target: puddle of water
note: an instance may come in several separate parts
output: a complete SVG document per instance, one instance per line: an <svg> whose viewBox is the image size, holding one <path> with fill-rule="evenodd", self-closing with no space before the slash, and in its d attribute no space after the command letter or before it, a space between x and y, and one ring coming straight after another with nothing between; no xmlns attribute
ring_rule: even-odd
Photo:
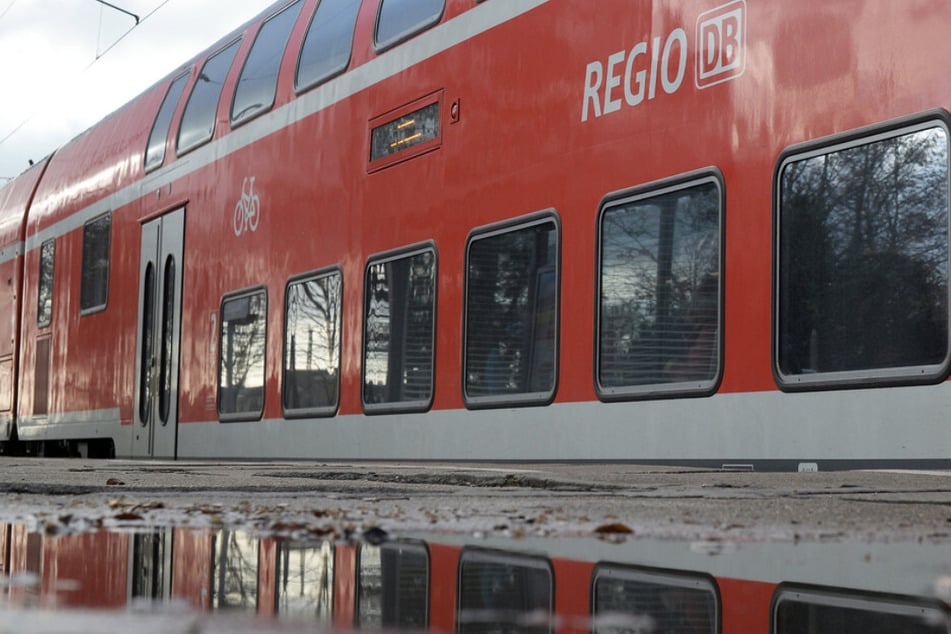
<svg viewBox="0 0 951 634"><path fill-rule="evenodd" d="M114 529L55 535L34 531L24 524L0 524L0 561L4 575L0 595L6 609L0 632L127 631L131 622L139 634L150 631L201 632L279 628L352 630L406 629L479 634L519 632L537 634L570 632L714 634L718 632L836 633L903 632L928 634L950 632L948 602L951 598L951 545L910 540L878 543L769 541L731 542L641 538L621 532L569 537L513 537L431 532L392 536L380 530L365 532L359 541L334 537L301 540L244 530L169 528L141 532Z"/></svg>

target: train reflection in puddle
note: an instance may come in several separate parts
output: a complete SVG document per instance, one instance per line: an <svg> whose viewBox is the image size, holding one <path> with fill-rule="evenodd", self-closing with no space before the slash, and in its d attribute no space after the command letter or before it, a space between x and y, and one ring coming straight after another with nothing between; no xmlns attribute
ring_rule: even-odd
<svg viewBox="0 0 951 634"><path fill-rule="evenodd" d="M333 628L431 630L463 634L595 632L601 634L760 632L823 634L931 633L951 633L945 573L951 565L951 550L946 544L744 543L719 555L690 543L657 540L568 538L511 540L440 535L438 539L373 539L373 543L326 539L304 542L257 536L243 530L162 529L144 533L104 531L86 534L53 536L32 532L22 525L0 525L0 564L8 582L2 589L9 607L123 610L172 604L199 612L257 615L290 623Z"/></svg>

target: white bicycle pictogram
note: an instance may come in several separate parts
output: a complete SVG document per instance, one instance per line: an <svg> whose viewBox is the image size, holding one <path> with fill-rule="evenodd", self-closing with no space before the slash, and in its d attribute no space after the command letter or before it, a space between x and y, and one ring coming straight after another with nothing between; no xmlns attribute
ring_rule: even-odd
<svg viewBox="0 0 951 634"><path fill-rule="evenodd" d="M243 183L241 196L235 207L234 216L234 231L236 236L240 236L245 231L256 231L260 217L260 199L258 195L253 192L253 188L255 177L245 177Z"/></svg>

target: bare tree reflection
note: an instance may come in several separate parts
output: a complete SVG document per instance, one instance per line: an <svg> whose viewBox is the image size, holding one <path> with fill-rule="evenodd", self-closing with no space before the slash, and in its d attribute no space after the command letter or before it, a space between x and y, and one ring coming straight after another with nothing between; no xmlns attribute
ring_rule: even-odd
<svg viewBox="0 0 951 634"><path fill-rule="evenodd" d="M779 289L779 362L782 373L795 374L937 364L945 358L947 347L948 219L948 139L943 129L932 128L788 163L781 174Z"/></svg>
<svg viewBox="0 0 951 634"><path fill-rule="evenodd" d="M249 534L239 531L222 530L213 535L212 548L212 591L211 606L212 610L234 609L255 610L257 605L258 554L259 542Z"/></svg>
<svg viewBox="0 0 951 634"><path fill-rule="evenodd" d="M248 413L258 413L263 410L264 367L265 361L266 293L262 290L251 294L226 300L222 307L221 330L219 392L219 412L223 414Z"/></svg>
<svg viewBox="0 0 951 634"><path fill-rule="evenodd" d="M340 333L342 325L342 277L338 271L324 276L293 283L288 288L286 307L284 405L286 409L307 409L336 406L339 390L340 344Z"/></svg>

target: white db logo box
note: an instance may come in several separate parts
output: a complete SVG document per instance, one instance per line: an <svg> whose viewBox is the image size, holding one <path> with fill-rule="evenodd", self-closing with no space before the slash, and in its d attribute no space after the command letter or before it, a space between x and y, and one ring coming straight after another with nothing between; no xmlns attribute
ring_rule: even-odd
<svg viewBox="0 0 951 634"><path fill-rule="evenodd" d="M734 79L742 75L745 69L746 53L746 0L735 0L700 14L697 21L697 59L696 86L701 89Z"/></svg>

